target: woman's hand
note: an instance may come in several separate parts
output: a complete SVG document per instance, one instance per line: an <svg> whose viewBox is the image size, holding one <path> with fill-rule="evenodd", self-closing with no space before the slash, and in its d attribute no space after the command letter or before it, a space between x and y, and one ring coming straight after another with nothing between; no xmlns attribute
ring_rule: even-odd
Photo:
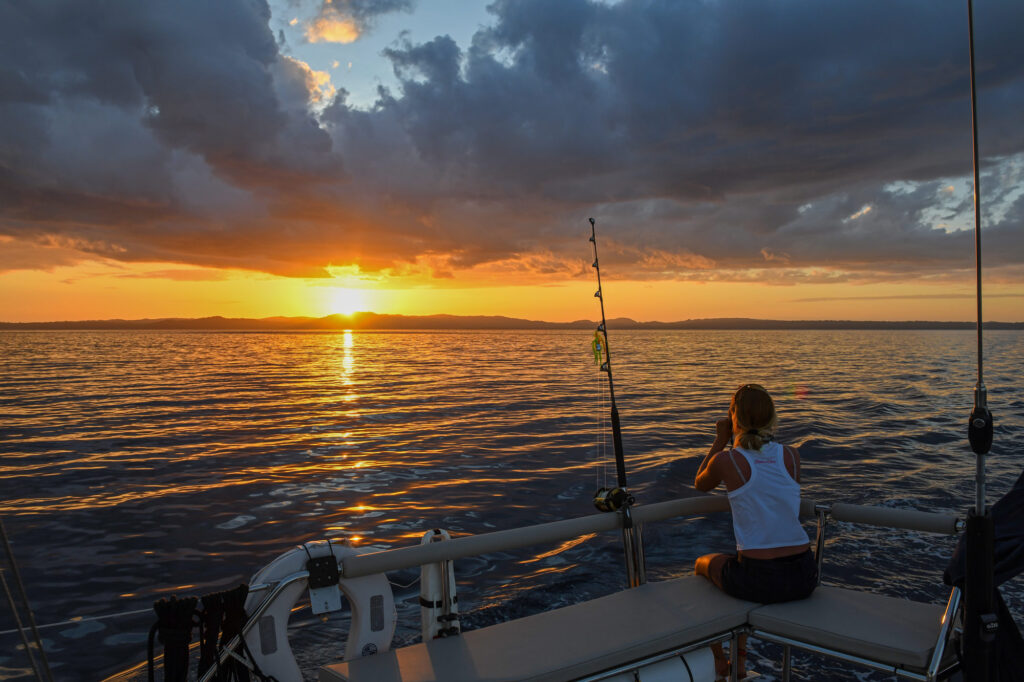
<svg viewBox="0 0 1024 682"><path fill-rule="evenodd" d="M716 423L716 442L729 442L732 437L732 420L729 416L724 418L718 419Z"/></svg>
<svg viewBox="0 0 1024 682"><path fill-rule="evenodd" d="M715 471L715 467L711 466L715 454L725 449L732 437L732 421L730 416L716 420L716 439L698 470L695 480L695 486L698 490L709 491L715 488L722 480L721 475Z"/></svg>

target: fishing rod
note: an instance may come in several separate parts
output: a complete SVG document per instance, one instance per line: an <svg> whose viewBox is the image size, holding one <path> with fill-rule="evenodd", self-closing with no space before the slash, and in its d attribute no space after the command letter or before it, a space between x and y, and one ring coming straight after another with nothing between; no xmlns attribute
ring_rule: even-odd
<svg viewBox="0 0 1024 682"><path fill-rule="evenodd" d="M594 259L592 265L596 272L598 288L594 295L600 301L601 321L595 333L603 336L603 348L599 337L595 336L595 359L602 361L599 369L607 375L610 401L610 416L613 438L613 447L616 465L617 483L615 487L601 487L594 494L594 505L602 512L618 512L622 519L622 528L628 581L631 588L646 583L645 561L640 528L633 523L630 509L636 500L628 490L622 442L620 418L615 399L612 369L597 247L595 218L589 218L591 233L589 240L593 247Z"/></svg>
<svg viewBox="0 0 1024 682"><path fill-rule="evenodd" d="M628 492L623 450L619 412L616 403L603 295L596 239L595 219L590 217L591 233L589 241L593 244L594 261L591 266L596 270L598 287L594 295L600 301L601 321L597 328L597 333L603 335L603 361L599 369L607 375L610 401L610 416L613 438L613 448L616 466L617 486L613 488L602 487L595 494L594 501L597 508L602 511L614 511L635 501ZM595 358L602 351L602 347L599 345L595 347Z"/></svg>
<svg viewBox="0 0 1024 682"><path fill-rule="evenodd" d="M969 419L968 438L976 457L976 481L975 504L968 514L966 533L964 658L968 679L985 680L991 679L992 665L992 646L998 626L998 619L994 611L994 522L985 500L985 458L989 451L993 440L993 418L987 404L987 394L983 374L983 344L980 173L979 165L973 13L973 0L967 0L968 13L974 192L977 329L977 381L974 391L974 405Z"/></svg>

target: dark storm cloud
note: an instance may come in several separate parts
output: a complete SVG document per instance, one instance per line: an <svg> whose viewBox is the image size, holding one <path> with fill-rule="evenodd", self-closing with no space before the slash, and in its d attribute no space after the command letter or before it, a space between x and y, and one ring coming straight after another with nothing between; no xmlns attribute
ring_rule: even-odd
<svg viewBox="0 0 1024 682"><path fill-rule="evenodd" d="M314 106L328 89L307 66L278 52L265 3L236 0L214 4L0 3L0 232L31 242L59 236L103 256L257 268L277 273L308 274L356 260L371 270L432 258L438 275L479 264L517 263L540 276L574 276L585 217L596 214L610 240L609 264L633 277L744 278L743 267L780 284L806 277L905 278L969 267L971 203L949 186L971 173L966 10L957 2L681 2L677 0L627 0L611 5L583 0L499 0L490 7L495 19L464 46L445 35L417 44L400 37L386 52L399 83L367 110L348 105L342 80L337 98L326 110ZM1024 136L1018 115L1024 105L1024 4L1007 0L976 7L980 126L990 265L1012 268L1024 262L1024 199L1019 192ZM364 28L382 13L409 10L412 2L337 1L321 6Z"/></svg>
<svg viewBox="0 0 1024 682"><path fill-rule="evenodd" d="M222 262L225 251L245 252L246 226L265 220L275 196L341 177L341 164L329 137L309 111L305 86L289 87L289 79L303 79L280 55L267 25L269 10L260 2L226 2L137 3L9 2L0 5L0 81L17 86L0 90L0 193L4 233L35 241L53 234L84 238L87 243L117 243L117 257Z"/></svg>
<svg viewBox="0 0 1024 682"><path fill-rule="evenodd" d="M412 11L416 4L414 0L332 0L329 4L333 4L335 8L364 25L370 23L380 16L391 13Z"/></svg>
<svg viewBox="0 0 1024 682"><path fill-rule="evenodd" d="M356 126L342 103L325 117L355 167L363 157L351 131L391 128L397 149L384 157L402 160L410 143L423 167L384 165L386 172L420 188L403 195L408 201L445 198L449 205L445 234L462 247L461 262L468 264L522 251L525 245L564 246L551 225L564 225L567 232L592 210L602 216L621 245L622 266L642 268L645 253L702 255L727 266L882 268L904 277L912 271L898 264L947 267L962 258L970 235L938 228L925 210L941 202L939 180L969 174L971 160L966 31L964 9L952 3L899 3L870 8L860 3L726 3L624 2L610 6L577 0L556 3L507 0L493 4L496 22L463 51L446 35L422 44L398 44L388 52L402 85L398 96L387 93ZM983 156L1009 158L1021 152L1024 138L1016 116L1024 91L1024 44L1015 34L1024 14L1019 4L1002 3L977 16ZM1014 232L1020 199L990 227L996 265L1022 261L1022 240ZM506 229L483 229L463 208L497 201L492 219ZM915 190L896 192L885 187L896 180L913 181ZM1015 185L999 177L986 191L1002 193ZM510 226L501 209L522 214L517 227Z"/></svg>

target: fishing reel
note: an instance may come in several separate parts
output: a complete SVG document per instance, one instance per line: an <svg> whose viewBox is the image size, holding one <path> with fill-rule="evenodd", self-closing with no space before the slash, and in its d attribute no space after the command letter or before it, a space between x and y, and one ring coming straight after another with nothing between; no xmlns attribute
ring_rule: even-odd
<svg viewBox="0 0 1024 682"><path fill-rule="evenodd" d="M635 502L635 498L626 490L620 487L611 488L603 487L595 492L594 499L594 505L599 511L606 512L612 512L617 511L624 506L631 505Z"/></svg>

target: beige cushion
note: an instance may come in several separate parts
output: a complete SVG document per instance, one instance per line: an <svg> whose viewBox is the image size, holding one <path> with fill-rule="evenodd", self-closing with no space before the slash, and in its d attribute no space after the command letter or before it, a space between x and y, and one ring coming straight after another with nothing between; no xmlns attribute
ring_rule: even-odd
<svg viewBox="0 0 1024 682"><path fill-rule="evenodd" d="M921 670L927 667L939 632L944 606L914 602L881 595L828 586L819 586L811 596L805 600L762 606L751 612L749 622L755 629L888 664Z"/></svg>
<svg viewBox="0 0 1024 682"><path fill-rule="evenodd" d="M702 577L690 576L622 591L605 597L468 632L460 636L436 640L322 668L320 682L443 682L518 680L564 680L592 674L730 630L744 624L755 604L727 596Z"/></svg>

